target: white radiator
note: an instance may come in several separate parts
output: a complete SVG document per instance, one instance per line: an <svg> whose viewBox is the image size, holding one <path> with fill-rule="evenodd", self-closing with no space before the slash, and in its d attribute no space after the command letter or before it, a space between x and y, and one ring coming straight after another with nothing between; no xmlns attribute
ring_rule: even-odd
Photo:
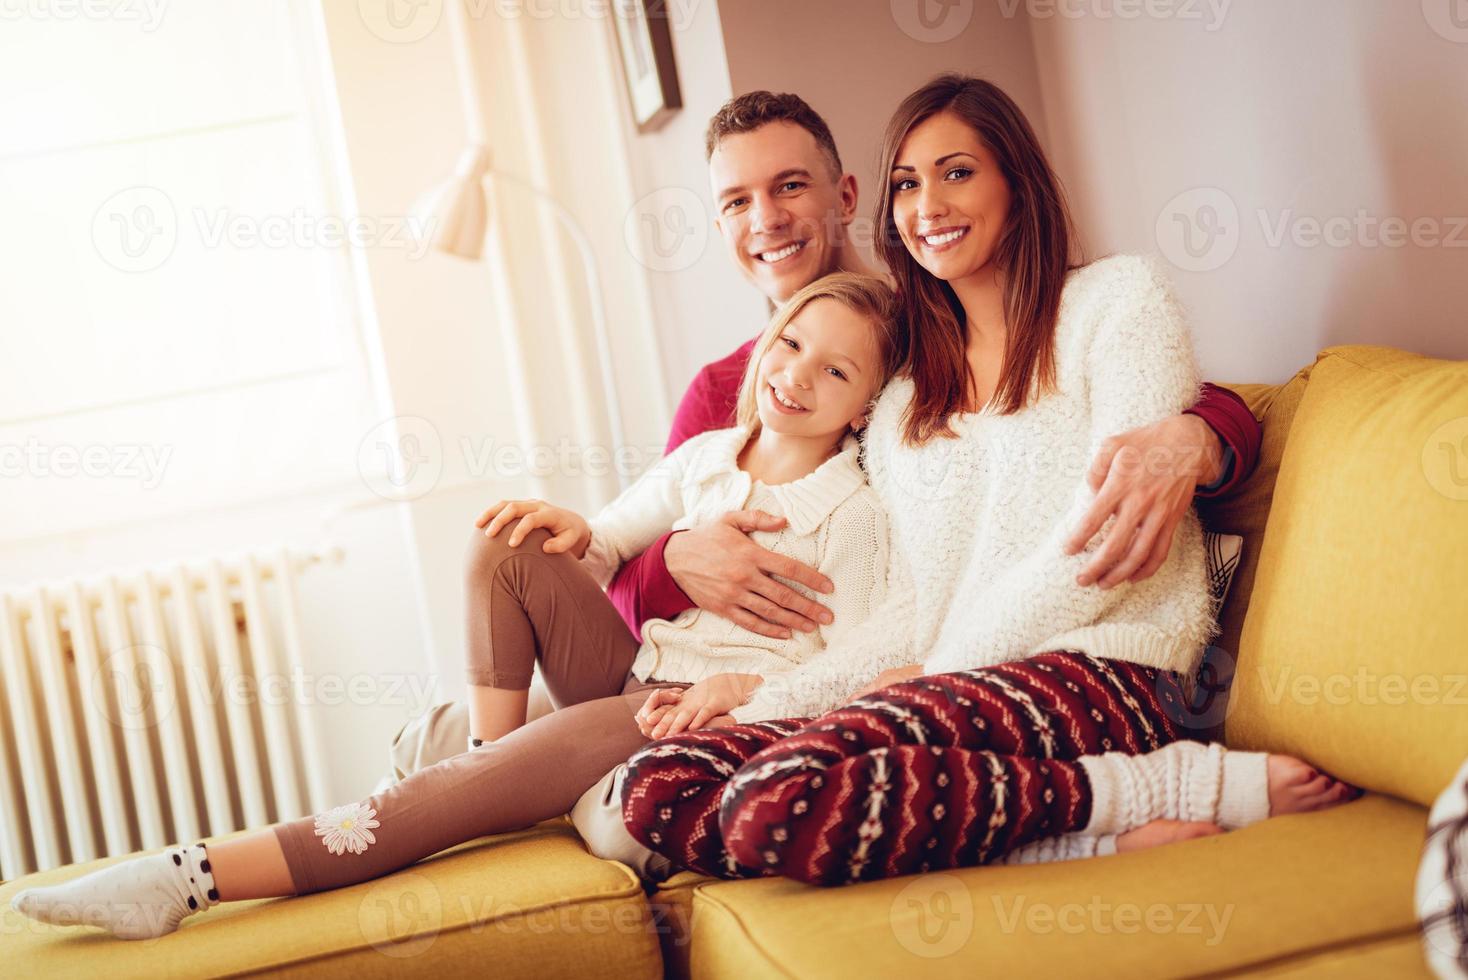
<svg viewBox="0 0 1468 980"><path fill-rule="evenodd" d="M0 880L68 863L167 845L300 816L326 808L324 758L293 680L303 677L294 577L300 559L282 549L276 553L106 577L96 581L70 581L0 596Z"/></svg>

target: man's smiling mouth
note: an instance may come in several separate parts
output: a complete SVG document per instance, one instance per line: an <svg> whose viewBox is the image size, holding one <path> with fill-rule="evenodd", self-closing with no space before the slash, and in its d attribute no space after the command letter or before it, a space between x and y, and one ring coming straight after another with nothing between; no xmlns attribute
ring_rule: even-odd
<svg viewBox="0 0 1468 980"><path fill-rule="evenodd" d="M801 251L806 246L807 242L794 242L777 249L756 253L759 260L768 264L774 264L786 260Z"/></svg>

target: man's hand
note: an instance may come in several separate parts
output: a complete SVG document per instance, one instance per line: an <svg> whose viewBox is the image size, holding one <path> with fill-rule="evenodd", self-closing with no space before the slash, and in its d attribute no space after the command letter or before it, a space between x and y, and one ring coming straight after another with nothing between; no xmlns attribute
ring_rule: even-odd
<svg viewBox="0 0 1468 980"><path fill-rule="evenodd" d="M763 636L787 640L795 629L813 632L819 623L830 624L834 619L829 609L774 579L775 574L821 593L832 591L830 579L803 563L758 546L747 537L754 530L771 531L780 529L787 521L761 511L748 510L729 513L713 522L672 535L665 548L664 562L672 578L694 604Z"/></svg>
<svg viewBox="0 0 1468 980"><path fill-rule="evenodd" d="M1181 415L1105 440L1086 477L1097 497L1065 546L1066 554L1079 554L1113 514L1116 519L1101 546L1076 579L1082 587L1097 583L1106 590L1123 582L1140 582L1158 571L1168 555L1177 526L1190 508L1197 486L1217 480L1223 453L1219 438L1201 417Z"/></svg>
<svg viewBox="0 0 1468 980"><path fill-rule="evenodd" d="M714 675L687 688L660 689L653 691L636 716L639 728L644 736L655 739L708 727L720 727L734 722L728 713L746 701L749 695L762 681L760 675L726 673Z"/></svg>
<svg viewBox="0 0 1468 980"><path fill-rule="evenodd" d="M923 675L923 665L909 665L904 667L887 669L878 674L874 680L859 690L852 696L852 700L860 698L889 686L909 680Z"/></svg>

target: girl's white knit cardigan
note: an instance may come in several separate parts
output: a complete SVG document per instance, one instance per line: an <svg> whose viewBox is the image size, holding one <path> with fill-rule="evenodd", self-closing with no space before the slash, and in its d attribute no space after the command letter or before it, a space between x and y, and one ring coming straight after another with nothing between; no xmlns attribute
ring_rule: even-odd
<svg viewBox="0 0 1468 980"><path fill-rule="evenodd" d="M769 487L738 468L737 458L751 434L739 427L708 432L686 441L591 520L592 539L582 563L604 587L620 566L669 531L695 527L739 509L759 509L788 519L785 529L750 534L755 543L818 569L834 583L833 594L819 596L791 581L784 584L829 606L835 621L811 634L796 631L788 641L764 637L702 609L690 609L671 620L650 620L642 626L644 641L632 668L638 678L691 683L721 672L760 674L765 680L751 701L733 712L739 722L816 715L842 704L854 690L897 661L872 651L906 650L902 643L845 643L843 636L860 631L888 594L890 535L887 520L858 462L859 443L849 436L838 453L804 478Z"/></svg>

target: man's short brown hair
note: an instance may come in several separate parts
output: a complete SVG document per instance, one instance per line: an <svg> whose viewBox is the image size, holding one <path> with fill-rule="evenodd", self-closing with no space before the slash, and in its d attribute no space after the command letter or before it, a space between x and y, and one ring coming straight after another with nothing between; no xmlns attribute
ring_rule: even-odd
<svg viewBox="0 0 1468 980"><path fill-rule="evenodd" d="M722 140L728 136L754 131L770 123L783 121L795 124L810 133L827 156L833 170L833 177L839 177L844 172L833 136L825 120L801 98L791 93L777 93L761 90L736 96L724 104L711 118L706 134L706 159L711 159L712 154Z"/></svg>

